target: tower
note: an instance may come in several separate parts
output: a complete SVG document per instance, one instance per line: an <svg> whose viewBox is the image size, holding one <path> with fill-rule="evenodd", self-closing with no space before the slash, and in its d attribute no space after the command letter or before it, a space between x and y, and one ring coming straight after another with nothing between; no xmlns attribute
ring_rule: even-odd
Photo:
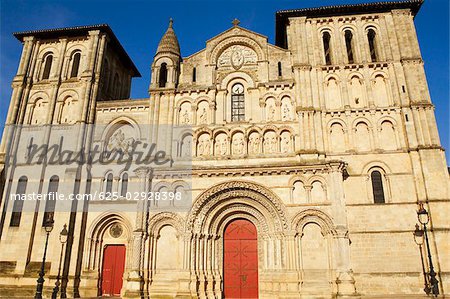
<svg viewBox="0 0 450 299"><path fill-rule="evenodd" d="M173 28L173 20L170 19L168 28L159 43L152 66L152 78L150 86L150 90L155 89L172 89L176 87L178 83L178 79L180 72L180 63L181 59L180 48L177 37Z"/></svg>

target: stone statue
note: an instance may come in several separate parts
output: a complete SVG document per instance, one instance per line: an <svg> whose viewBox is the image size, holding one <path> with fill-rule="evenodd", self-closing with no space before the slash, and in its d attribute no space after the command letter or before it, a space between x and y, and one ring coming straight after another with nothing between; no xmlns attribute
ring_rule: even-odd
<svg viewBox="0 0 450 299"><path fill-rule="evenodd" d="M284 121L288 121L291 120L291 114L290 107L286 105L283 108L282 120Z"/></svg>
<svg viewBox="0 0 450 299"><path fill-rule="evenodd" d="M188 111L186 110L184 110L183 114L182 112L181 120L181 124L189 124L190 122L190 116Z"/></svg>
<svg viewBox="0 0 450 299"><path fill-rule="evenodd" d="M268 115L268 120L270 121L274 121L275 119L275 115L276 111L274 106L269 106L268 111L269 112Z"/></svg>
<svg viewBox="0 0 450 299"><path fill-rule="evenodd" d="M182 157L190 157L191 155L191 150L192 142L190 138L186 138L182 145Z"/></svg>
<svg viewBox="0 0 450 299"><path fill-rule="evenodd" d="M207 111L205 107L202 110L202 111L199 117L199 123L202 124L207 124Z"/></svg>
<svg viewBox="0 0 450 299"><path fill-rule="evenodd" d="M244 141L242 137L240 135L233 140L233 154L240 155L242 155L244 152Z"/></svg>
<svg viewBox="0 0 450 299"><path fill-rule="evenodd" d="M254 134L250 136L249 145L249 151L253 154L259 154L260 152L260 148L261 140L259 135Z"/></svg>
<svg viewBox="0 0 450 299"><path fill-rule="evenodd" d="M290 147L291 143L290 136L286 135L283 135L281 139L281 152L284 153L288 153L290 151Z"/></svg>

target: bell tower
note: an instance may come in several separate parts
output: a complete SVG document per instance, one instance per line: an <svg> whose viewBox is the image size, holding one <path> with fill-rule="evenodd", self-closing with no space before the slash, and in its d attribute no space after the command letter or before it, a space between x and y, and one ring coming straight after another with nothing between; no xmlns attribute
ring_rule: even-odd
<svg viewBox="0 0 450 299"><path fill-rule="evenodd" d="M180 64L181 58L179 42L173 28L173 20L170 19L168 28L159 43L152 65L152 76L150 87L150 91L154 91L156 89L173 89L177 87L180 70Z"/></svg>

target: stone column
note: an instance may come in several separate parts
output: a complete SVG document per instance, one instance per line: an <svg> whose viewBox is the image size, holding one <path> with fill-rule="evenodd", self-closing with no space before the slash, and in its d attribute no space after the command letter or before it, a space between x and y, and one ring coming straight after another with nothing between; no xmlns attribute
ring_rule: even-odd
<svg viewBox="0 0 450 299"><path fill-rule="evenodd" d="M141 298L141 293L143 285L142 268L142 255L144 254L142 251L145 232L144 222L145 208L145 201L140 199L137 203L136 216L135 228L133 232L132 254L131 267L127 280L127 283L124 298ZM148 192L152 173L151 168L147 167L140 167L135 170L135 173L139 179L139 186L140 192Z"/></svg>
<svg viewBox="0 0 450 299"><path fill-rule="evenodd" d="M335 222L335 228L337 232L334 237L335 241L335 248L337 249L336 264L336 274L337 296L349 296L356 295L355 282L353 277L353 273L350 267L350 244L348 236L347 215L345 203L343 184L343 173L345 170L346 165L342 162L332 162L330 165L330 187L333 215Z"/></svg>

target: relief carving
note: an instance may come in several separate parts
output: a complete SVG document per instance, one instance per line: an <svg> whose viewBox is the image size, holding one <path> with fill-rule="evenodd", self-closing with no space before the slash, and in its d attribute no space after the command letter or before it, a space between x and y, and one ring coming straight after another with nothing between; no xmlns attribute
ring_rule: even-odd
<svg viewBox="0 0 450 299"><path fill-rule="evenodd" d="M233 66L232 67L237 70L240 69L243 65L250 64L257 64L257 56L256 52L252 49L248 47L241 45L232 45L223 52L220 56L217 63L219 67Z"/></svg>

